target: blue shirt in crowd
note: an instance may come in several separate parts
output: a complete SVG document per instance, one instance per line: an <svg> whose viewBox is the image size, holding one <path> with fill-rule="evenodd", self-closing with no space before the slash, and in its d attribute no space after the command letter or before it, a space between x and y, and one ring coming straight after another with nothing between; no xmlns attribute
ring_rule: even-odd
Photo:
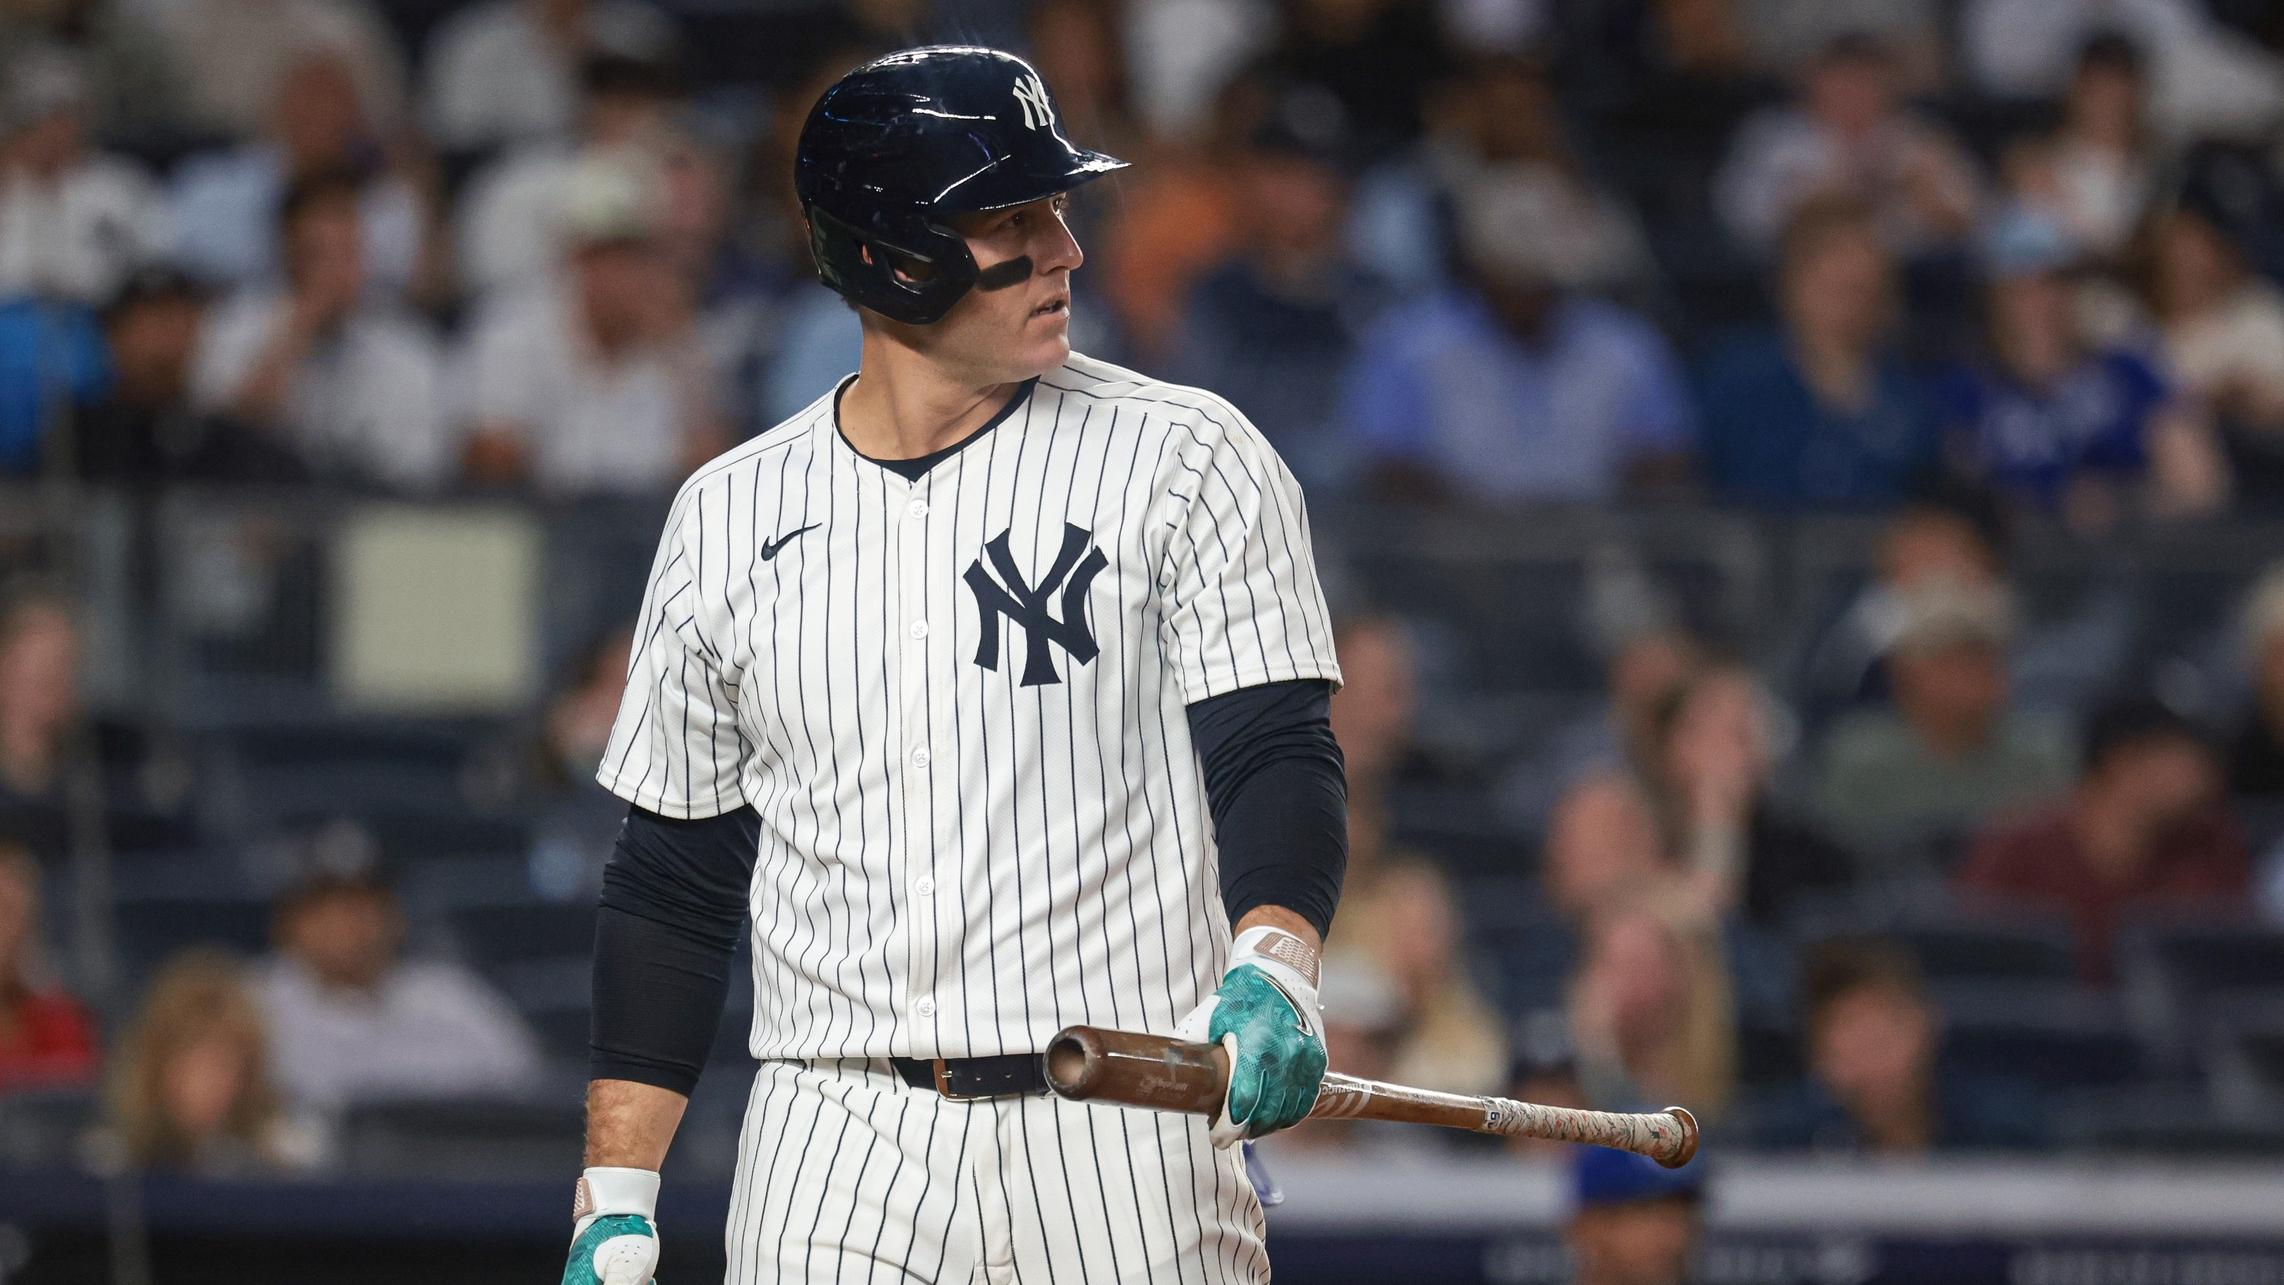
<svg viewBox="0 0 2284 1285"><path fill-rule="evenodd" d="M1940 402L1964 455L1995 490L2030 503L2053 508L2073 478L2091 472L2131 478L2146 467L2146 431L2167 396L2164 381L2146 359L2122 350L2088 356L2049 387L2033 389L1994 367L1978 365L1955 370L1941 385Z"/></svg>
<svg viewBox="0 0 2284 1285"><path fill-rule="evenodd" d="M1486 301L1471 292L1449 290L1393 310L1366 333L1344 389L1343 420L1367 460L1412 465L1436 474L1458 495L1489 501L1528 499L1590 501L1609 499L1620 489L1628 465L1645 457L1681 455L1691 446L1695 416L1666 341L1648 323L1613 304L1575 296L1556 303L1542 342L1527 343L1501 324Z"/></svg>
<svg viewBox="0 0 2284 1285"><path fill-rule="evenodd" d="M1238 408L1258 427L1308 491L1313 493L1342 487L1352 472L1337 420L1341 376L1353 358L1365 321L1384 291L1369 275L1340 264L1330 264L1305 292L1266 279L1248 258L1228 262L1206 276L1188 298L1177 343L1165 366L1168 379L1214 391Z"/></svg>
<svg viewBox="0 0 2284 1285"><path fill-rule="evenodd" d="M1924 385L1893 355L1878 358L1872 397L1860 410L1822 405L1805 380L1784 337L1772 331L1734 340L1715 355L1703 373L1704 470L1716 499L1767 508L1847 507L1886 504L1901 500L1940 466L1940 435L1932 399Z"/></svg>
<svg viewBox="0 0 2284 1285"><path fill-rule="evenodd" d="M67 414L101 395L109 381L107 346L92 315L78 306L20 297L0 305L0 476L32 476L42 461L44 430L52 414Z"/></svg>

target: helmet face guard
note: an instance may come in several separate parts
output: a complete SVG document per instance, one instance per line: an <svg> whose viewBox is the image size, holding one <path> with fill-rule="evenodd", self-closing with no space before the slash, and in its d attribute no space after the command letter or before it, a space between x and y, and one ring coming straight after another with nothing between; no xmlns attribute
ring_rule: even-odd
<svg viewBox="0 0 2284 1285"><path fill-rule="evenodd" d="M795 179L820 280L852 302L909 325L936 322L979 282L979 270L962 237L947 224L948 215L1010 208L1056 195L1126 166L1124 161L1074 145L1062 132L1051 97L1034 69L1013 55L972 46L937 46L904 51L857 68L822 95L804 126L797 151Z"/></svg>

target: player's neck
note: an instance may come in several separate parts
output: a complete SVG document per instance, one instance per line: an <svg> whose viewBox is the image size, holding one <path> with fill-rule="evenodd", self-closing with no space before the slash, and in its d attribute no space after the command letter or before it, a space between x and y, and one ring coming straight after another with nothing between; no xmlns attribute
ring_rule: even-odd
<svg viewBox="0 0 2284 1285"><path fill-rule="evenodd" d="M859 377L840 399L838 427L844 438L859 452L874 459L916 459L961 442L999 412L1018 388L1015 382L979 383L952 375L923 357L867 333Z"/></svg>

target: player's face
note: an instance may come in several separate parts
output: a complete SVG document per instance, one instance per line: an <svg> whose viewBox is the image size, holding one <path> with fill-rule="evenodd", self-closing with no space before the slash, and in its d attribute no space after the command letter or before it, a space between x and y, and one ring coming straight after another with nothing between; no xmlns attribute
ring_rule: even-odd
<svg viewBox="0 0 2284 1285"><path fill-rule="evenodd" d="M962 216L953 225L964 237L983 277L942 320L925 330L924 344L938 359L965 372L976 383L1012 382L1044 374L1068 358L1072 275L1085 259L1064 219L1065 199L1058 196L1005 210ZM1014 276L1013 262L1029 258L1030 272L1009 284L995 286L994 270Z"/></svg>

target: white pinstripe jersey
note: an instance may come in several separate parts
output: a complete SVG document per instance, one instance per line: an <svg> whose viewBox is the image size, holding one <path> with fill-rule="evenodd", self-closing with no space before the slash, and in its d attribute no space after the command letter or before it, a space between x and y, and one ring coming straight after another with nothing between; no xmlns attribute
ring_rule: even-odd
<svg viewBox="0 0 2284 1285"><path fill-rule="evenodd" d="M750 803L761 818L751 893L756 1001L750 1049L759 1058L975 1056L1034 1051L1071 1022L1168 1031L1218 981L1229 940L1207 800L1183 707L1248 685L1339 677L1298 485L1255 428L1222 399L1076 355L1020 395L1001 420L913 481L860 456L838 432L835 393L699 470L676 498L651 575L625 694L598 780L625 800L672 818L704 818Z"/></svg>

